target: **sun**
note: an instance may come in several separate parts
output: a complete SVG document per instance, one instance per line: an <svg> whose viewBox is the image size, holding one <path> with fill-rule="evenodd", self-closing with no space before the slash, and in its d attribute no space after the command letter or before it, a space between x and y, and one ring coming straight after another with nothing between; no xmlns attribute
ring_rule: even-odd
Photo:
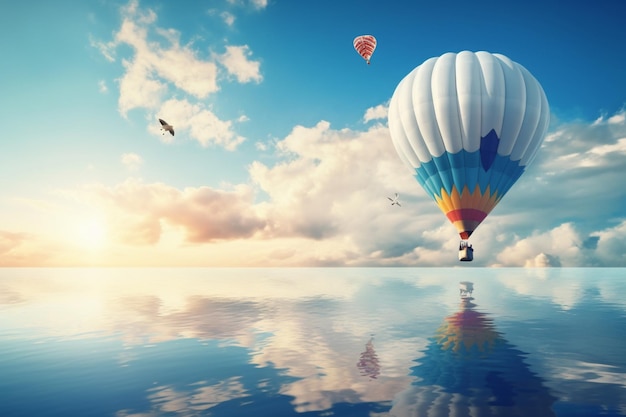
<svg viewBox="0 0 626 417"><path fill-rule="evenodd" d="M87 249L99 249L103 247L107 240L107 229L105 221L98 217L94 216L94 217L85 218L78 222L77 233L77 243Z"/></svg>

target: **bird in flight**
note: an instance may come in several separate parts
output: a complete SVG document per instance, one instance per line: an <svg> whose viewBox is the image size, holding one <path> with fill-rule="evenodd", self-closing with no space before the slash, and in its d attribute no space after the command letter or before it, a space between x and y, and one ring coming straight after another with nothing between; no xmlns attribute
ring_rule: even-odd
<svg viewBox="0 0 626 417"><path fill-rule="evenodd" d="M168 131L169 131L172 136L174 136L174 130L173 126L169 124L165 121L162 119L158 119L162 126L161 129L163 132L163 136L167 130Z"/></svg>
<svg viewBox="0 0 626 417"><path fill-rule="evenodd" d="M401 207L401 205L399 201L399 194L397 193L395 193L395 197L394 198L388 197L387 198L392 202L391 205L399 205L397 206Z"/></svg>

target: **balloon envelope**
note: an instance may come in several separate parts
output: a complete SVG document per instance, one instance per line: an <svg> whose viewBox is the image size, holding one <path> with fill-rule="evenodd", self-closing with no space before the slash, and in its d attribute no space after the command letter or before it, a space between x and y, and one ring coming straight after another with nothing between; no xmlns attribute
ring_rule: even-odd
<svg viewBox="0 0 626 417"><path fill-rule="evenodd" d="M366 61L369 64L372 55L376 47L377 42L374 36L370 35L362 35L355 38L353 42L353 45L355 49Z"/></svg>
<svg viewBox="0 0 626 417"><path fill-rule="evenodd" d="M541 86L528 70L503 55L484 52L462 51L428 59L409 73L398 85L390 102L388 120L392 141L401 159L411 170L418 181L456 228L462 239L467 239L523 173L534 157L542 142L549 123L549 108L546 96Z"/></svg>

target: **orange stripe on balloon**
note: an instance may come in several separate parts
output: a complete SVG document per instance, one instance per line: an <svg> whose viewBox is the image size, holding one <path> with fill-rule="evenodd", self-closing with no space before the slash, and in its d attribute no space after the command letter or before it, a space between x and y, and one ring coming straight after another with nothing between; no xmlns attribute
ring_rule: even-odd
<svg viewBox="0 0 626 417"><path fill-rule="evenodd" d="M440 195L435 195L435 200L440 209L457 229L463 239L467 239L477 227L493 209L499 201L501 197L497 192L491 194L489 185L482 194L478 184L471 193L467 186L464 186L460 194L455 184L449 194L443 187L440 191Z"/></svg>

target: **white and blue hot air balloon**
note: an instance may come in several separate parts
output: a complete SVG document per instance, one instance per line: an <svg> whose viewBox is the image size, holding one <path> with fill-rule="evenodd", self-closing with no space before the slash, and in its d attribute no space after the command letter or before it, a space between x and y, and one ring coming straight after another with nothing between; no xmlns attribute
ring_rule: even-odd
<svg viewBox="0 0 626 417"><path fill-rule="evenodd" d="M541 145L549 123L549 108L546 96L539 82L522 66L503 55L481 52L462 51L431 58L412 70L398 85L390 102L388 120L392 141L401 159L451 222L457 229L462 240L460 249L466 249L460 260L471 260L471 246L466 241L522 174L533 159Z"/></svg>

